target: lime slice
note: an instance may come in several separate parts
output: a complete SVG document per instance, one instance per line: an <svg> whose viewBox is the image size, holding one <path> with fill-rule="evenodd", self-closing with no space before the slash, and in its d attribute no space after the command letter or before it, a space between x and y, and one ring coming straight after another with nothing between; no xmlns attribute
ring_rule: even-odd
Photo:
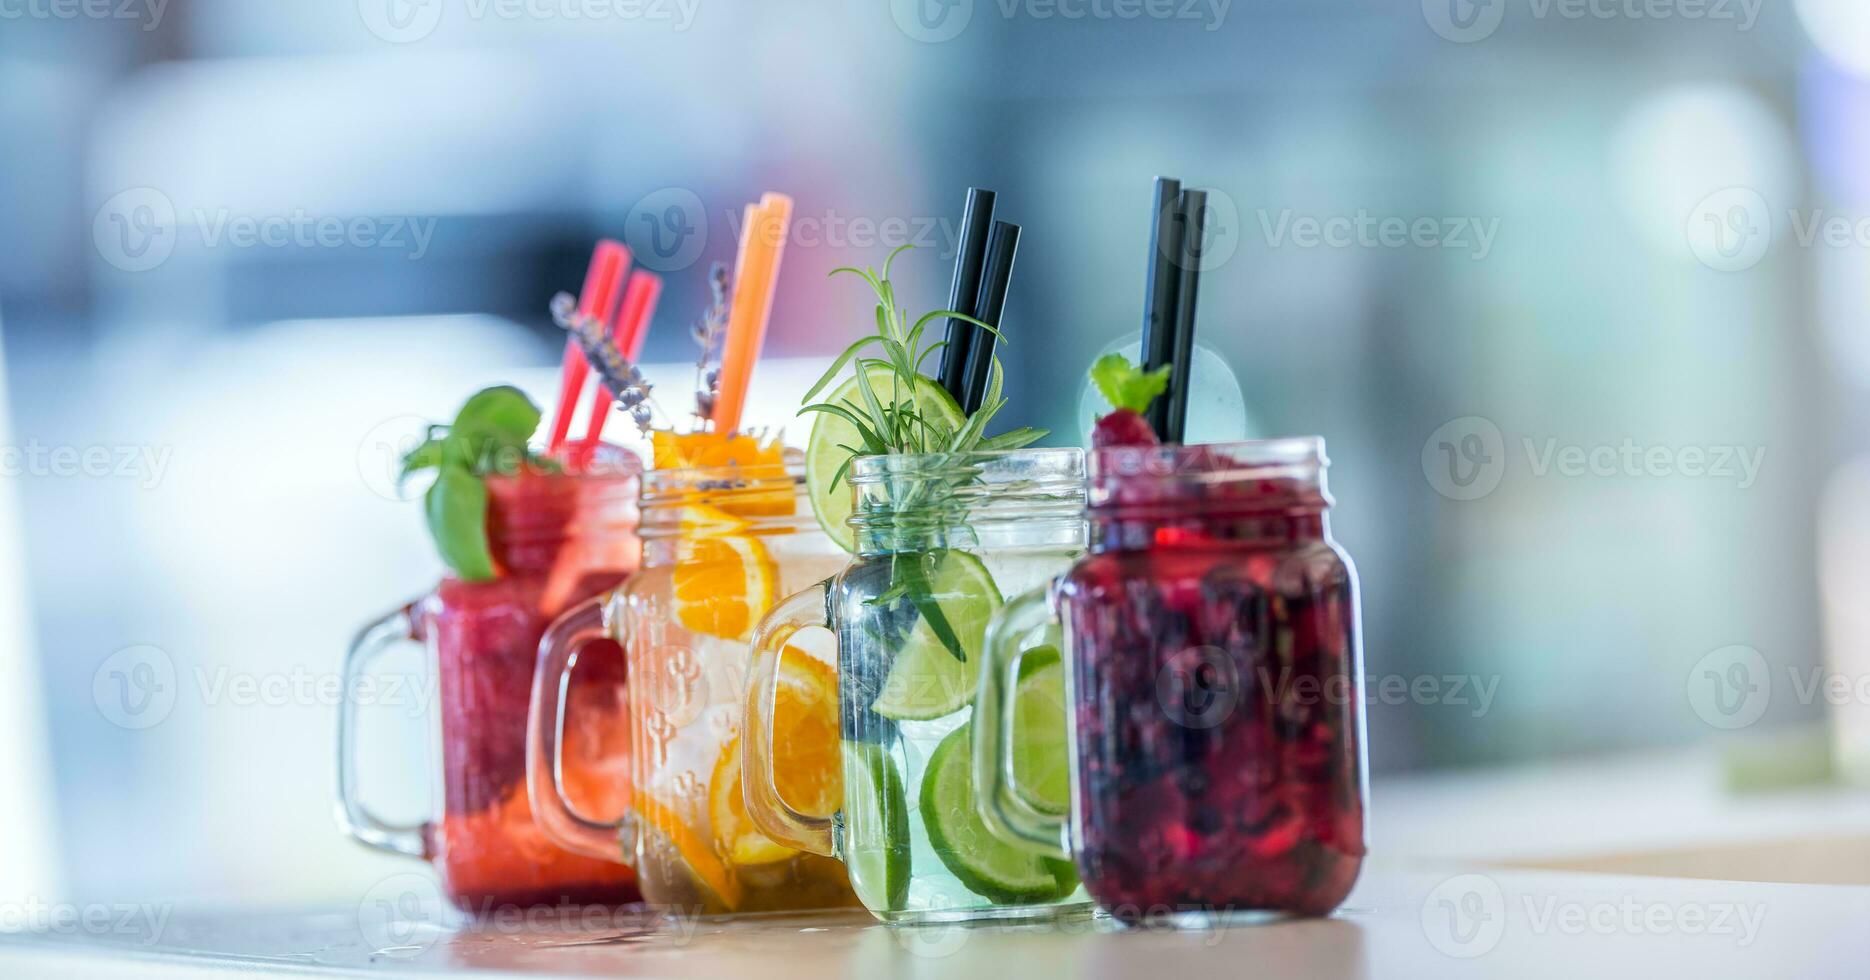
<svg viewBox="0 0 1870 980"><path fill-rule="evenodd" d="M894 652L887 675L871 707L878 715L895 720L932 720L952 713L973 702L986 626L1004 601L986 566L971 554L953 549L899 556L893 585L904 588L919 612L914 623ZM949 642L958 646L963 657L957 657Z"/></svg>
<svg viewBox="0 0 1870 980"><path fill-rule="evenodd" d="M1013 696L1014 711L1012 760L1016 790L1034 807L1050 815L1064 815L1069 807L1070 791L1063 662L1056 647L1042 646L1027 651L1021 662L1020 678Z"/></svg>
<svg viewBox="0 0 1870 980"><path fill-rule="evenodd" d="M831 413L817 412L806 452L806 478L812 509L829 537L846 551L855 551L855 534L847 523L853 512L853 498L848 478L832 483L852 453L847 447L862 447L860 432L847 420ZM917 405L924 418L958 430L966 418L947 391L927 378L918 378ZM829 404L844 406L860 418L869 417L855 375L823 400ZM871 366L865 369L873 391L881 401L890 399L895 388L895 372L883 366ZM899 397L908 399L906 391Z"/></svg>
<svg viewBox="0 0 1870 980"><path fill-rule="evenodd" d="M906 905L910 874L910 829L903 780L890 756L877 744L846 741L843 747L847 766L846 781L850 788L844 820L847 839L856 843L845 847L850 882L856 895L866 908L879 912L901 910Z"/></svg>
<svg viewBox="0 0 1870 980"><path fill-rule="evenodd" d="M922 783L919 807L932 847L942 862L969 890L1000 904L1033 904L1061 899L1077 886L1077 876L1069 864L1030 853L993 835L979 816L971 769L971 722L950 733L934 750Z"/></svg>

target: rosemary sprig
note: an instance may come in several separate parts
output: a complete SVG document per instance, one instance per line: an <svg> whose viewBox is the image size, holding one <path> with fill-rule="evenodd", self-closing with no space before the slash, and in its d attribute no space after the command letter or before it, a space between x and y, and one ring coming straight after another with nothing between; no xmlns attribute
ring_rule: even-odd
<svg viewBox="0 0 1870 980"><path fill-rule="evenodd" d="M994 436L985 435L986 426L1007 404L1003 391L1004 372L996 353L993 358L989 384L980 408L957 424L949 419L923 411L919 390L936 382L921 373L928 356L946 347L946 340L922 346L929 324L954 318L976 325L1005 342L999 330L975 318L949 310L930 311L911 321L907 310L899 305L890 272L897 256L913 246L903 245L890 253L881 269L842 267L830 273L854 275L865 281L875 295L874 331L848 346L806 394L800 413L827 413L849 422L858 433L860 446L841 445L849 454L831 480L832 490L847 480L852 462L861 455L938 454L959 458L978 452L1024 448L1044 437L1047 431L1024 427ZM946 545L937 549L898 548L892 556L891 587L869 601L877 606L913 607L952 656L965 663L967 653L933 593L933 575L945 552ZM978 480L978 475L958 466L955 472L937 479L920 481L891 503L895 511L933 510L941 527L964 526L968 505L958 492ZM853 367L859 403L812 402L848 367ZM869 377L872 367L888 371L888 391L879 391Z"/></svg>
<svg viewBox="0 0 1870 980"><path fill-rule="evenodd" d="M848 448L855 456L915 453L959 454L1020 448L1042 439L1048 432L1026 427L991 437L984 436L985 427L1007 402L1002 392L1003 370L996 353L993 359L991 382L980 409L958 426L924 412L915 394L920 384L931 383L920 371L928 356L947 346L945 340L921 346L930 323L954 318L971 323L1004 340L999 330L977 319L951 310L930 311L910 322L907 310L898 305L890 273L895 258L914 246L905 244L891 252L880 271L871 268L839 267L830 274L852 274L864 280L876 296L875 331L851 344L806 393L801 413L822 412L842 417L857 429L863 445ZM810 401L854 363L861 405ZM871 384L868 368L885 367L892 377L886 399ZM834 488L848 476L848 462L833 481ZM881 355L864 353L876 347Z"/></svg>

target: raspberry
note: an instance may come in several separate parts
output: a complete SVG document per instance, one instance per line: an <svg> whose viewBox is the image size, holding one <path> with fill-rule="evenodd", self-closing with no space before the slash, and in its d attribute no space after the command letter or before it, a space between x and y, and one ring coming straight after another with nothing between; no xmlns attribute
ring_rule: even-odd
<svg viewBox="0 0 1870 980"><path fill-rule="evenodd" d="M1093 433L1093 448L1102 448L1118 446L1146 446L1159 444L1158 438L1146 420L1137 412L1127 409L1119 409L1104 416L1097 421Z"/></svg>

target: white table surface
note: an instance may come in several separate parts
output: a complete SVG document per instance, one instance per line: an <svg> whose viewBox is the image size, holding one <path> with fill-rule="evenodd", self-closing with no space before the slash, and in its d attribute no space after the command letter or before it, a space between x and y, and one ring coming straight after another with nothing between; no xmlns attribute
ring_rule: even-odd
<svg viewBox="0 0 1870 980"><path fill-rule="evenodd" d="M1859 852L1838 851L1836 884L1808 884L1799 875L1747 875L1767 880L1720 880L1729 844L1850 835L1870 841L1870 795L1822 789L1754 798L1725 796L1710 757L1672 756L1378 783L1372 806L1373 858L1344 908L1327 920L1219 924L1207 930L1117 926L1108 920L1079 920L1062 925L887 928L862 915L734 921L664 920L636 913L596 923L490 922L458 927L430 905L393 917L379 899L305 913L176 911L156 935L0 935L0 978L113 977L196 978L275 976L532 977L585 976L831 980L846 977L1010 978L1399 977L1678 977L1687 978L1870 977L1870 872ZM1705 848L1712 856L1671 873L1601 873L1592 855L1624 856L1648 848Z"/></svg>

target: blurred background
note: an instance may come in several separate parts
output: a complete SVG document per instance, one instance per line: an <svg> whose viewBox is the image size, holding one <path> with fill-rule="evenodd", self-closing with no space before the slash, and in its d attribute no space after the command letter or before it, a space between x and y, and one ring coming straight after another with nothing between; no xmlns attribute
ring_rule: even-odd
<svg viewBox="0 0 1870 980"><path fill-rule="evenodd" d="M943 304L964 188L987 185L1025 231L1007 317L1012 424L1049 425L1055 444L1082 443L1077 407L1092 357L1140 326L1152 176L1166 173L1213 192L1199 334L1238 374L1251 433L1327 437L1337 536L1361 567L1377 846L1386 787L1438 771L1561 766L1772 738L1769 769L1850 774L1870 706L1870 438L1870 11L1857 0L1548 4L1525 0L1176 0L941 0L731 5L715 0L0 1L0 745L0 894L273 904L345 899L399 864L341 839L332 826L333 671L355 627L430 587L440 570L418 512L390 479L399 442L485 384L512 381L548 403L563 339L546 313L553 292L576 289L594 239L618 236L669 279L645 360L685 364L711 260L731 261L742 205L776 189L797 201L754 418L784 423L812 369L864 332L871 304L861 284L825 273L915 243L897 267L912 310ZM378 810L412 819L427 811L426 714L392 709L371 714L369 780Z"/></svg>

